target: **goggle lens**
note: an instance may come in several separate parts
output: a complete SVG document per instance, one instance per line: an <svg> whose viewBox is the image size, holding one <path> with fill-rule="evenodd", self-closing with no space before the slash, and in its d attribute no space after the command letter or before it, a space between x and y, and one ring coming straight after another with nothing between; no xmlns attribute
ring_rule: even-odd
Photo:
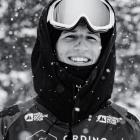
<svg viewBox="0 0 140 140"><path fill-rule="evenodd" d="M113 25L115 20L113 11L109 4L106 1L102 0L58 0L54 5L49 12L48 16L48 20L54 27L59 28L64 28L68 29L71 28L76 25L81 18L84 17L89 25L93 30L105 30L111 28Z"/></svg>

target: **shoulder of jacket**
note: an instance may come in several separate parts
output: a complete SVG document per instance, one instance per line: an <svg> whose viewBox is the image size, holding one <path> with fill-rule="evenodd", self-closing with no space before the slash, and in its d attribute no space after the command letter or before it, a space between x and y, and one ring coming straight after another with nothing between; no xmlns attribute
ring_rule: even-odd
<svg viewBox="0 0 140 140"><path fill-rule="evenodd" d="M9 117L7 116L11 117L13 116L13 117L18 114L23 114L24 113L34 105L34 100L29 100L29 101L22 103L13 105L13 106L6 108L0 112L0 118Z"/></svg>
<svg viewBox="0 0 140 140"><path fill-rule="evenodd" d="M111 101L110 105L116 112L122 116L122 117L127 116L127 111L128 113L127 109L112 102Z"/></svg>
<svg viewBox="0 0 140 140"><path fill-rule="evenodd" d="M31 101L28 101L24 103L17 104L10 107L6 108L2 111L0 113L0 138L5 136L9 128L20 116L28 111L34 104L34 100L29 100Z"/></svg>
<svg viewBox="0 0 140 140"><path fill-rule="evenodd" d="M128 111L127 109L116 104L115 103L111 103L111 107L118 113L120 114L123 119L127 122L128 122L128 123L133 129L134 130L139 131L140 133L140 122L138 118L129 112Z"/></svg>

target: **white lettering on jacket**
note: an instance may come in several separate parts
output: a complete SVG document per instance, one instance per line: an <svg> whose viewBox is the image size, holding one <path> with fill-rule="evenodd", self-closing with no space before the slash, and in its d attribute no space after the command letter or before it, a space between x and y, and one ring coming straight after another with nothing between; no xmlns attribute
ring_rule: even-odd
<svg viewBox="0 0 140 140"><path fill-rule="evenodd" d="M76 135L73 135L73 140L107 140L107 138L102 138L90 136L80 135L81 136ZM66 134L63 138L63 140L66 140L67 135Z"/></svg>

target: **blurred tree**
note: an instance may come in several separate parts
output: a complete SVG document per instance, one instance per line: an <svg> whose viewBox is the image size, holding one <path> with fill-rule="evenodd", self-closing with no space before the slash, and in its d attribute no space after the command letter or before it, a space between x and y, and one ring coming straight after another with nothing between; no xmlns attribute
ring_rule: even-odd
<svg viewBox="0 0 140 140"><path fill-rule="evenodd" d="M139 71L140 65L140 48L138 47L140 42L139 38L140 24L139 25L140 18L139 14L140 10L140 1L138 0L128 0L124 1L120 0L111 0L112 4L115 8L117 23L117 38L116 42L117 54L117 68L115 82L114 89L114 93L113 100L129 108L133 112L137 113L140 108L139 104L140 105L138 100L140 99L140 85L139 87L140 75Z"/></svg>
<svg viewBox="0 0 140 140"><path fill-rule="evenodd" d="M14 1L10 0L4 1L6 0L1 0L0 3L0 36L0 62L1 60L0 67L0 85L2 93L7 93L8 96L4 96L5 98L9 98L7 103L6 106L9 106L18 101L22 101L26 100L30 96L34 96L35 94L32 87L31 68L30 60L32 49L34 45L36 34L36 29L38 22L42 9L47 3L47 1L41 0L32 1L30 0L16 0Z"/></svg>

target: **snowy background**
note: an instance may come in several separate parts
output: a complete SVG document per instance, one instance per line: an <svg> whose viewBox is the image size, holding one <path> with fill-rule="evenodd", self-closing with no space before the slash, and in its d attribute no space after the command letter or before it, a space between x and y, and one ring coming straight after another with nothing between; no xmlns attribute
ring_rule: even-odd
<svg viewBox="0 0 140 140"><path fill-rule="evenodd" d="M32 81L31 66L30 59L32 50L34 45L36 34L36 30L39 18L43 7L47 4L47 0L0 0L0 111L4 107L10 106L18 102L23 102L35 96L36 95L33 88ZM127 108L131 112L135 114L140 114L140 0L109 0L114 8L116 13L117 27L117 38L116 42L117 54L117 67L115 79L114 89L112 99L115 102Z"/></svg>

